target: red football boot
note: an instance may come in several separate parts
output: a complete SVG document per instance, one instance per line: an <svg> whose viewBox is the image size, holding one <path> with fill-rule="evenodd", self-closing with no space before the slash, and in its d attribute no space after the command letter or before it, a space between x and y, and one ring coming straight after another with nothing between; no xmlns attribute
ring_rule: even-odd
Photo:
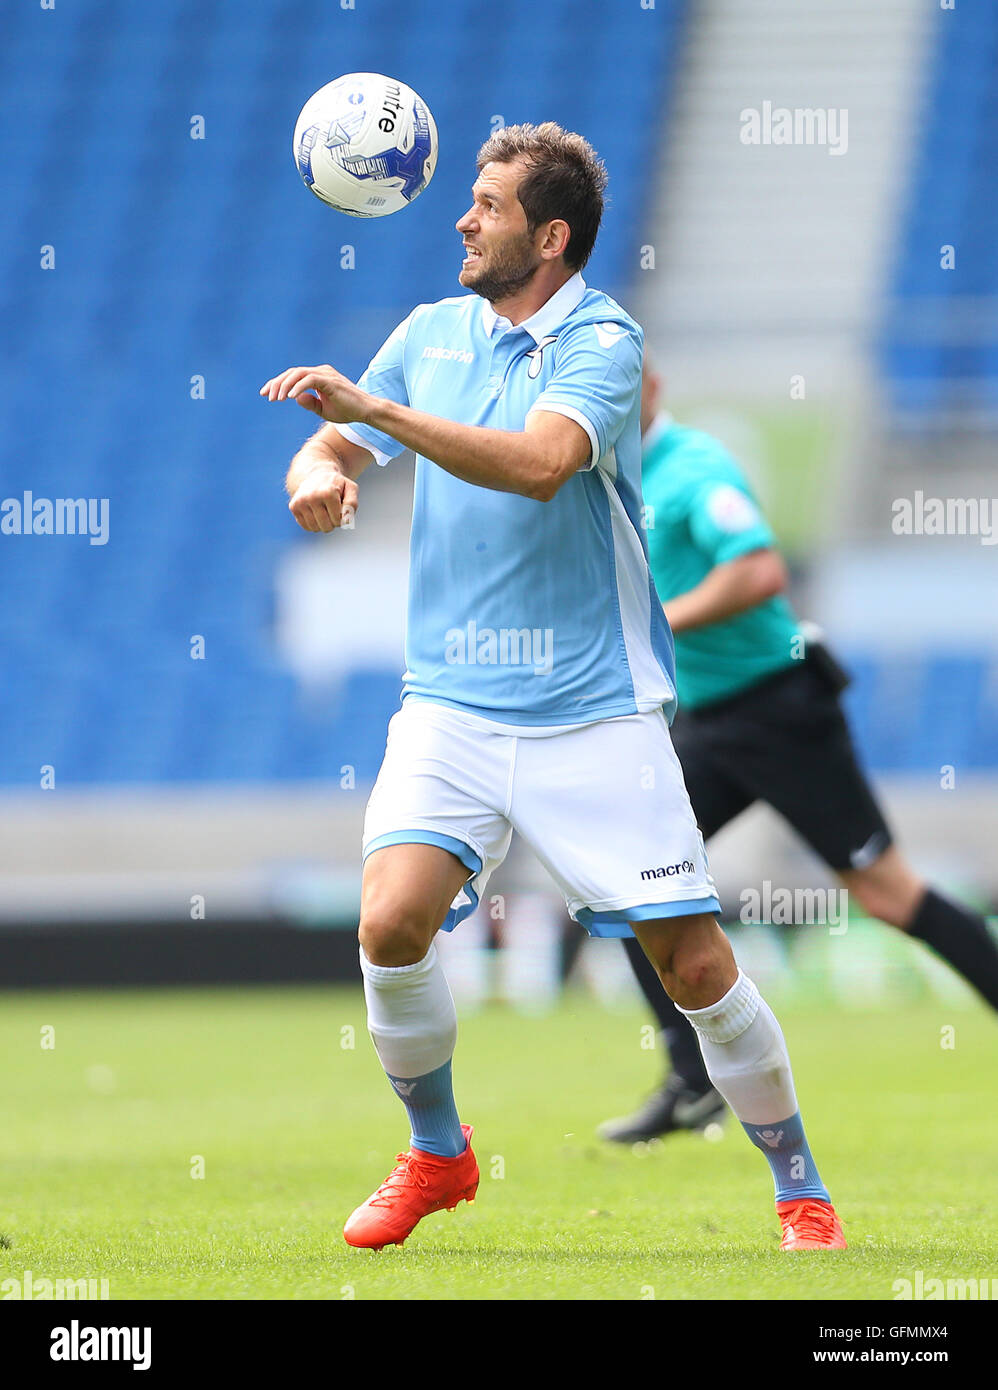
<svg viewBox="0 0 998 1390"><path fill-rule="evenodd" d="M401 1245L424 1216L446 1209L453 1210L460 1200L473 1202L479 1183L479 1169L470 1143L473 1127L461 1125L467 1142L465 1152L455 1157L444 1157L413 1149L397 1155L397 1165L372 1196L352 1213L344 1228L345 1241L355 1247L380 1249L389 1244Z"/></svg>
<svg viewBox="0 0 998 1390"><path fill-rule="evenodd" d="M814 1197L800 1200L778 1202L776 1206L783 1232L780 1250L837 1249L846 1249L846 1243L840 1222L831 1203Z"/></svg>

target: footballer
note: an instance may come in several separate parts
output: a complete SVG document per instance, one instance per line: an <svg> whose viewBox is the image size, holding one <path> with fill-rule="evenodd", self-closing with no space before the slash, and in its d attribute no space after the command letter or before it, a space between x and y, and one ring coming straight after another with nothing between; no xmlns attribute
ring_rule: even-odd
<svg viewBox="0 0 998 1390"><path fill-rule="evenodd" d="M326 421L293 459L287 479L291 511L304 530L328 533L354 517L362 471L412 448L416 455L403 703L390 722L384 761L367 807L359 939L369 1027L381 1063L410 1120L410 1145L384 1183L348 1219L343 1234L350 1245L375 1249L403 1242L424 1216L474 1198L479 1179L469 1125L460 1122L451 1080L457 1015L433 940L472 912L517 830L556 879L571 914L595 935L637 938L672 1000L695 1028L707 1073L771 1166L785 1250L845 1247L842 1230L805 1138L784 1037L773 1014L738 966L715 917L720 905L668 728L676 703L672 638L651 577L640 524L642 332L620 306L581 278L601 224L606 171L585 139L547 123L503 128L480 149L471 205L455 226L464 246L460 296L417 306L391 334L356 385L329 366L287 368L260 389L269 401L294 400Z"/></svg>

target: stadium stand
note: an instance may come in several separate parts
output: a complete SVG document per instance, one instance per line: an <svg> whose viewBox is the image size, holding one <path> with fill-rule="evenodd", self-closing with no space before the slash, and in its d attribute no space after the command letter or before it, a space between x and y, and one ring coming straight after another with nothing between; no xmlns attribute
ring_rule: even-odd
<svg viewBox="0 0 998 1390"><path fill-rule="evenodd" d="M889 306L881 338L881 358L897 423L921 429L930 424L943 428L971 417L998 428L998 208L992 187L998 146L998 9L988 4L973 7L954 25L945 10L937 11L919 140Z"/></svg>
<svg viewBox="0 0 998 1390"><path fill-rule="evenodd" d="M363 781L375 775L401 669L356 669L334 703L303 702L272 641L273 576L281 552L304 541L285 512L282 467L312 423L290 410L269 410L256 398L259 383L291 362L330 360L353 375L412 304L455 292L459 245L452 223L466 208L477 146L498 122L552 117L587 132L612 170L612 200L592 277L622 294L632 277L654 143L659 140L684 5L660 0L655 13L593 0L555 0L531 10L529 33L470 0L440 19L434 4L395 0L345 11L328 0L200 5L186 0L143 6L110 0L102 6L60 7L57 23L39 7L7 6L0 22L0 85L6 176L27 196L0 209L0 316L6 325L6 388L0 410L5 497L108 498L109 540L6 535L0 555L3 588L0 782L37 787L40 766L56 766L60 785L325 778L349 761ZM433 110L443 138L433 187L399 218L357 225L329 212L299 186L289 152L294 117L308 94L344 70L382 70L412 80ZM506 92L506 110L495 111L491 90ZM53 248L54 269L40 269L45 247Z"/></svg>

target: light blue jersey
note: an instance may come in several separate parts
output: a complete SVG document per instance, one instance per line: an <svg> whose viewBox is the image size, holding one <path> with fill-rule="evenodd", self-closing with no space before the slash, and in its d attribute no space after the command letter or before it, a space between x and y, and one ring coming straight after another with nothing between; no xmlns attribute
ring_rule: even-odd
<svg viewBox="0 0 998 1390"><path fill-rule="evenodd" d="M608 295L589 289L577 273L530 318L514 328L477 295L469 294L417 307L385 342L358 384L370 393L458 423L520 432L532 409L567 415L587 431L592 459L547 502L466 483L421 456L417 458L411 544L404 697L432 701L530 732L664 708L670 718L676 704L672 639L651 579L641 521L641 447L639 413L643 334L637 325ZM369 449L381 464L402 452L401 444L370 426L340 426L344 436Z"/></svg>

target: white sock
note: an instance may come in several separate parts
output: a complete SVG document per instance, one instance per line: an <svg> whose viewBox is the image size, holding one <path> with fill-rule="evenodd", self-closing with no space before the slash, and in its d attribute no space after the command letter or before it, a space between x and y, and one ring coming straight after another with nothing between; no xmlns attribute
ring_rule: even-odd
<svg viewBox="0 0 998 1390"><path fill-rule="evenodd" d="M740 971L736 982L719 1001L703 1009L681 1011L692 1023L697 1033L707 1071L713 1084L742 1123L755 1125L781 1123L797 1113L798 1107L787 1048L778 1022L751 980Z"/></svg>
<svg viewBox="0 0 998 1390"><path fill-rule="evenodd" d="M456 1044L457 1022L454 1002L435 948L432 943L425 957L415 964L399 967L386 967L373 964L366 957L361 947L360 954L368 1016L368 1027L382 1065L389 1076L397 1078L421 1077L450 1061Z"/></svg>

